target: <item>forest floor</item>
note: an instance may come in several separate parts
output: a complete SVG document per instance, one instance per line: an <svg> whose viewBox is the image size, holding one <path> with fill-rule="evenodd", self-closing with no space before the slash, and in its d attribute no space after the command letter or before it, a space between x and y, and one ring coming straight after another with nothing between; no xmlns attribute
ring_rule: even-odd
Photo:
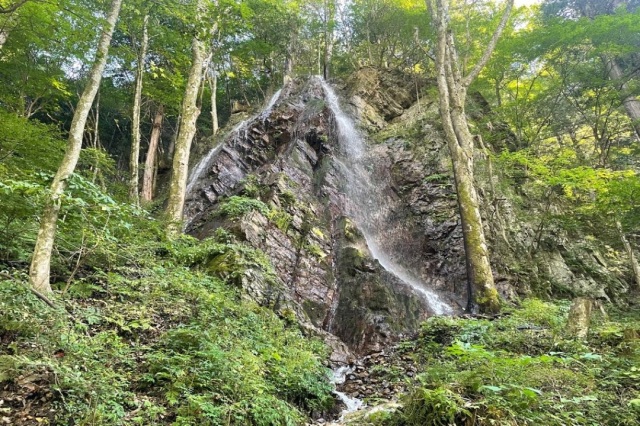
<svg viewBox="0 0 640 426"><path fill-rule="evenodd" d="M587 339L580 341L566 332L568 303L553 303L530 299L498 319L432 317L424 324L419 335L384 351L369 355L356 364L353 372L339 389L349 396L362 399L366 405L362 410L346 415L344 420L333 425L373 426L390 425L416 426L421 425L637 425L640 421L640 316L613 309L606 316L601 313L594 318Z"/></svg>

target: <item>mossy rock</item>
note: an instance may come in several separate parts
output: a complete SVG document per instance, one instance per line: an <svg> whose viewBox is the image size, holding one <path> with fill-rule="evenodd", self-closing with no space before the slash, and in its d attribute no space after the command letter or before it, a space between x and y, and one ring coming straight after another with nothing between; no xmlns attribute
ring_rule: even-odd
<svg viewBox="0 0 640 426"><path fill-rule="evenodd" d="M370 272L372 271L370 265L369 266L370 259L363 251L355 247L349 246L343 248L340 253L340 262L345 266L344 270L348 271L351 276L355 276L359 271L365 271Z"/></svg>
<svg viewBox="0 0 640 426"><path fill-rule="evenodd" d="M317 326L321 325L322 322L326 314L326 309L324 305L308 299L303 302L303 308L305 312L313 324Z"/></svg>
<svg viewBox="0 0 640 426"><path fill-rule="evenodd" d="M344 217L339 220L339 226L343 233L345 239L350 243L356 243L364 240L364 237L362 233L357 227L349 218Z"/></svg>

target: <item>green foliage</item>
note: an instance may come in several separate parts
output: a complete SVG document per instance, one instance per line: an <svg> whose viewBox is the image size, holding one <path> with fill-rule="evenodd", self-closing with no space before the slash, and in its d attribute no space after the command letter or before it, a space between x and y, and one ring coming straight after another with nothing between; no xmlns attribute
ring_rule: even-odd
<svg viewBox="0 0 640 426"><path fill-rule="evenodd" d="M144 223L135 223L136 232L121 233L119 211L127 207L112 200L101 199L99 205L110 210L112 220L104 226L102 234L110 239L92 254L100 258L88 260L81 277L72 279L68 291L53 299L60 309L50 309L29 291L25 277L17 271L12 278L4 274L0 277L0 339L4 344L0 349L0 379L3 385L16 386L17 393L29 391L13 380L28 377L47 396L43 401L52 406L56 414L54 424L113 425L117 424L236 425L300 425L311 411L325 409L333 404L327 371L321 362L327 353L321 343L304 337L291 320L281 320L270 310L241 297L236 286L237 280L247 277L246 270L258 271L269 279L276 279L268 259L258 251L235 241L230 234L219 230L214 238L201 241L186 236L170 241L164 239L160 224L145 216ZM90 196L92 189L83 179L76 183L89 198L102 196L100 191ZM61 239L68 239L72 230L62 227ZM68 204L83 204L83 200L69 200ZM61 351L62 357L51 356Z"/></svg>
<svg viewBox="0 0 640 426"><path fill-rule="evenodd" d="M248 197L257 199L264 195L265 187L261 184L260 184L258 176L253 174L249 174L242 182L243 186L243 193Z"/></svg>
<svg viewBox="0 0 640 426"><path fill-rule="evenodd" d="M460 396L449 390L441 388L433 389L417 388L409 398L409 402L404 409L402 424L409 426L425 426L429 425L438 426L444 426L463 423L471 417L471 413L464 407L464 402Z"/></svg>
<svg viewBox="0 0 640 426"><path fill-rule="evenodd" d="M602 320L595 325L586 344L577 342L565 332L568 307L531 299L508 315L495 321L431 317L423 326L420 338L414 342L406 342L399 357L416 357L422 371L409 386L412 390L405 396L404 408L394 415L375 424L392 425L446 425L450 424L503 425L634 425L640 418L634 403L639 390L635 365L640 359L640 342L636 331L640 326L636 318L624 317L620 322ZM407 381L392 374L386 378L391 381Z"/></svg>
<svg viewBox="0 0 640 426"><path fill-rule="evenodd" d="M293 216L283 209L273 208L269 211L268 216L269 220L275 224L277 228L286 233L293 220Z"/></svg>
<svg viewBox="0 0 640 426"><path fill-rule="evenodd" d="M0 211L0 260L26 262L30 256L38 226L36 218L40 213L54 173L63 153L64 143L53 129L4 112L0 112L0 173L0 202L3 207ZM107 158L103 150L85 149L81 155L78 173L71 176L62 198L61 220L57 223L61 236L56 241L53 263L54 275L64 276L81 267L112 262L118 237L126 238L135 225L147 218L144 212L131 206L117 203L115 199L88 177L93 175L89 167L100 167L103 172L108 174L113 168L113 161Z"/></svg>
<svg viewBox="0 0 640 426"><path fill-rule="evenodd" d="M237 196L232 196L220 203L220 206L216 214L232 218L240 217L252 211L257 211L266 216L269 212L268 206L259 200L252 198Z"/></svg>

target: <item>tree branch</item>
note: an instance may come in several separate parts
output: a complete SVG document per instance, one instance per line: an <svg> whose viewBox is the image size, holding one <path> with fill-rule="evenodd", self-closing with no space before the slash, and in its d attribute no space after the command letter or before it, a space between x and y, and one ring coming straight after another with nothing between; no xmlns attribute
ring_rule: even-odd
<svg viewBox="0 0 640 426"><path fill-rule="evenodd" d="M487 64L494 50L501 35L504 30L509 19L514 2L514 0L507 0L506 8L502 16L501 20L481 58L470 73L470 74L465 77L463 81L463 86L468 87L477 78L481 71Z"/></svg>
<svg viewBox="0 0 640 426"><path fill-rule="evenodd" d="M18 0L17 2L6 7L4 7L0 6L0 14L7 14L15 12L16 10L28 1L29 0Z"/></svg>

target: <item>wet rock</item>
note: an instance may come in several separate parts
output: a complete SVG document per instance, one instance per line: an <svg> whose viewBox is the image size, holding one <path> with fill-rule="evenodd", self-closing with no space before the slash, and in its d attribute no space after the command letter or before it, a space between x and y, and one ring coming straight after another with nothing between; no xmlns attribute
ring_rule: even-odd
<svg viewBox="0 0 640 426"><path fill-rule="evenodd" d="M344 179L336 162L337 140L332 114L324 102L324 92L317 81L306 82L299 80L284 88L281 99L270 113L250 120L228 135L217 155L212 158L205 171L193 184L186 203L187 232L200 238L211 236L220 225L231 230L238 239L266 254L276 273L276 283L265 280L257 270L249 271L240 284L248 296L263 304L284 306L296 315L299 321L329 340L327 330L347 345L351 351L365 352L396 340L398 335L414 329L429 314L420 298L395 277L387 273L372 257L362 234L348 218L345 210ZM270 206L270 213L253 211L231 221L221 219L215 215L221 200L233 194L257 198ZM345 361L351 356L332 341L335 352L334 361ZM402 106L390 106L385 116L395 116Z"/></svg>

